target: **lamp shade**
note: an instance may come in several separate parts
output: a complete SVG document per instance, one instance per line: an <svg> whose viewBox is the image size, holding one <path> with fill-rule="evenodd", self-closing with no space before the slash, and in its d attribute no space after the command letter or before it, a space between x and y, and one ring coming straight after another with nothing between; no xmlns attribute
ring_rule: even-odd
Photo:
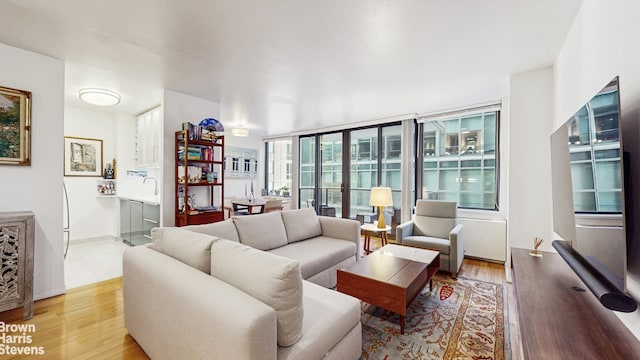
<svg viewBox="0 0 640 360"><path fill-rule="evenodd" d="M393 205L392 195L391 188L387 187L372 187L370 195L370 201L369 206L389 206Z"/></svg>

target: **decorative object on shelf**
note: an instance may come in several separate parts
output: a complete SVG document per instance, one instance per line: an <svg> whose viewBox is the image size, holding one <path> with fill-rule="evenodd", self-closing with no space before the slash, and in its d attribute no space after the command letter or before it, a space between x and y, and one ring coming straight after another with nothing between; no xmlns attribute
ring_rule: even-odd
<svg viewBox="0 0 640 360"><path fill-rule="evenodd" d="M221 133L224 132L224 127L221 122L213 118L207 118L200 121L199 126L211 132L217 132Z"/></svg>
<svg viewBox="0 0 640 360"><path fill-rule="evenodd" d="M534 240L534 248L529 253L529 255L537 257L541 257L543 256L542 252L538 250L539 246L545 241L541 238L535 237Z"/></svg>
<svg viewBox="0 0 640 360"><path fill-rule="evenodd" d="M97 190L100 196L106 196L115 195L116 193L116 184L115 180L110 179L107 179L103 180L98 180Z"/></svg>
<svg viewBox="0 0 640 360"><path fill-rule="evenodd" d="M225 160L224 175L227 178L256 178L258 173L257 169L258 167L258 153L257 149L235 147L227 146L225 149L225 153L224 162Z"/></svg>
<svg viewBox="0 0 640 360"><path fill-rule="evenodd" d="M378 207L378 218L377 227L380 229L384 229L386 226L383 213L384 207L393 205L392 195L391 188L387 187L372 187L370 195L370 201L369 205Z"/></svg>
<svg viewBox="0 0 640 360"><path fill-rule="evenodd" d="M85 102L92 105L103 106L111 106L116 105L120 102L121 98L119 94L113 91L105 89L97 88L86 88L79 91L79 98Z"/></svg>
<svg viewBox="0 0 640 360"><path fill-rule="evenodd" d="M114 179L114 171L112 167L112 164L108 163L107 163L104 170L103 177L105 179Z"/></svg>
<svg viewBox="0 0 640 360"><path fill-rule="evenodd" d="M73 176L98 177L102 176L103 166L103 147L102 140L98 139L71 137L64 136L64 176Z"/></svg>
<svg viewBox="0 0 640 360"><path fill-rule="evenodd" d="M0 124L3 129L0 133L0 164L26 166L30 165L30 159L31 117L30 113L31 109L31 92L8 88L0 87Z"/></svg>

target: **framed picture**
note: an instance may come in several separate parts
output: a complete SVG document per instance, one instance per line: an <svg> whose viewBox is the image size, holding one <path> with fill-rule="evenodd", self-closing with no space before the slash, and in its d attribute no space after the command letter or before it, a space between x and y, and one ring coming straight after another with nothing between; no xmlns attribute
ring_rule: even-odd
<svg viewBox="0 0 640 360"><path fill-rule="evenodd" d="M17 165L30 165L30 155L31 119L30 115L31 107L31 92L2 87L0 88L0 164Z"/></svg>
<svg viewBox="0 0 640 360"><path fill-rule="evenodd" d="M73 137L65 137L64 146L64 176L74 176L97 177L102 176L103 152L103 147L102 140L96 139Z"/></svg>

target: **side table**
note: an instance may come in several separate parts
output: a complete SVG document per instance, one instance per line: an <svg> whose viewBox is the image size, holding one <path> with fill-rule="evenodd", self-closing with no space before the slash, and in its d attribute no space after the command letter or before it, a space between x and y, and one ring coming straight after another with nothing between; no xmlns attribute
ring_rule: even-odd
<svg viewBox="0 0 640 360"><path fill-rule="evenodd" d="M391 226L386 226L383 228L378 228L376 224L365 224L360 227L364 232L364 250L367 255L371 252L370 247L371 233L381 233L380 237L382 242L382 247L388 243L387 238L387 231L391 230Z"/></svg>

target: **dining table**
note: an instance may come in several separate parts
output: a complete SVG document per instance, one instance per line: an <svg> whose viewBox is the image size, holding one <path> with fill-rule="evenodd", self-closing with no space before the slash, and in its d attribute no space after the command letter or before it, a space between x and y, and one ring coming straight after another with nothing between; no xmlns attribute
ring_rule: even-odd
<svg viewBox="0 0 640 360"><path fill-rule="evenodd" d="M260 199L237 199L231 201L233 208L234 213L242 212L243 211L247 211L249 215L260 214L264 212L264 208L267 201Z"/></svg>

